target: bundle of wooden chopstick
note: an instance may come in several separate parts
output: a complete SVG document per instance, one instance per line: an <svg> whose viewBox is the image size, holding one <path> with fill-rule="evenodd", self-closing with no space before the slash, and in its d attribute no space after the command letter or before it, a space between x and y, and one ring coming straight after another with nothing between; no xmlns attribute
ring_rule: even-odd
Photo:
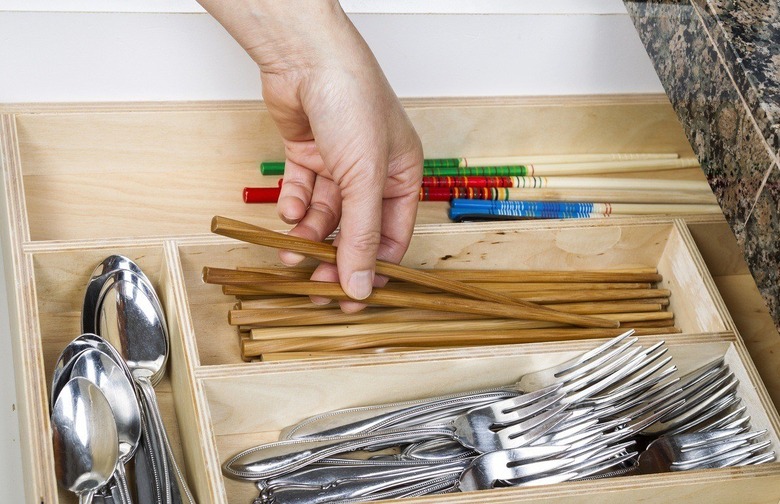
<svg viewBox="0 0 780 504"><path fill-rule="evenodd" d="M203 268L204 282L222 285L223 293L238 297L238 303L228 316L229 323L238 329L243 359L275 360L391 352L437 348L610 337L632 327L640 334L664 334L680 332L674 325L674 314L668 310L670 291L656 287L662 279L655 269L578 271L461 270L418 270L379 261L376 272L392 278L386 287L378 288L364 301L370 306L359 313L345 314L335 304L313 305L308 296L326 297L335 301L348 299L338 284L309 281L312 270L293 268ZM335 247L274 232L222 217L215 217L211 227L213 232L252 243L294 251L324 261L335 262Z"/></svg>

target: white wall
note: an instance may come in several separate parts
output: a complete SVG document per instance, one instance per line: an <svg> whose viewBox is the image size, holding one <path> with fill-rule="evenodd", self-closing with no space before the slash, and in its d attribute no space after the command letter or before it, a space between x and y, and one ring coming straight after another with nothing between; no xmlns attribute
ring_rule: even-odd
<svg viewBox="0 0 780 504"><path fill-rule="evenodd" d="M351 14L352 19L375 52L397 94L407 97L430 96L472 96L629 93L664 92L627 14L546 14L432 15L386 14ZM53 101L257 99L261 96L256 66L213 19L204 14L0 12L0 102Z"/></svg>
<svg viewBox="0 0 780 504"><path fill-rule="evenodd" d="M537 14L541 13L586 14L624 14L625 10L622 0L380 0L341 0L341 4L345 11L355 13L449 13L454 14L475 13L479 14L494 13L512 13ZM75 12L204 12L195 0L0 0L0 10Z"/></svg>

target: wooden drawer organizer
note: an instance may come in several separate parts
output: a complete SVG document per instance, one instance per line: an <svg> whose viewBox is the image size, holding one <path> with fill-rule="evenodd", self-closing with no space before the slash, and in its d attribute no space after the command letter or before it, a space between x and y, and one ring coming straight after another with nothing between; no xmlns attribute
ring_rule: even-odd
<svg viewBox="0 0 780 504"><path fill-rule="evenodd" d="M260 104L210 103L205 104L8 106L0 118L4 205L8 213L3 236L10 296L27 503L76 503L72 495L57 488L52 461L47 399L49 378L58 353L78 332L83 289L94 266L107 255L118 252L135 259L157 286L170 324L172 348L168 376L158 388L166 423L199 503L251 503L255 487L222 478L219 464L230 455L253 444L273 440L283 426L324 410L511 383L521 375L559 362L595 345L592 341L498 346L292 362L245 363L240 360L236 332L226 324L226 313L232 302L215 286L200 282L201 267L277 264L275 252L208 234L210 217L219 214L281 229L273 208L243 205L239 196L243 185L260 184L256 161L283 155L270 119ZM767 428L776 449L780 447L780 421L683 220L656 218L446 225L445 205L433 203L421 207L418 231L404 263L412 266L539 269L569 269L654 266L664 275L664 287L672 290L671 307L684 334L665 337L677 365L683 372L723 354L740 379L740 393L756 428ZM608 97L598 98L415 101L406 104L431 157L460 153L469 156L510 154L514 152L675 152L691 155L669 105L660 97ZM632 477L479 493L479 502L778 502L780 498L780 463L756 467ZM422 502L474 502L474 493L417 500ZM685 178L702 176L693 169ZM660 339L647 335L647 344Z"/></svg>

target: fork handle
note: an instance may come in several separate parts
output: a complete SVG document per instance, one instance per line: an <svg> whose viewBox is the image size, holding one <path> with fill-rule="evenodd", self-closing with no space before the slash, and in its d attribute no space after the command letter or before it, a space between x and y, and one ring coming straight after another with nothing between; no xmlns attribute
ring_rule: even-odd
<svg viewBox="0 0 780 504"><path fill-rule="evenodd" d="M449 416L456 416L474 408L520 395L520 391L507 387L447 395L406 402L344 409L334 411L311 417L297 424L285 428L280 435L281 440L353 435L384 430L421 426L425 424L438 421Z"/></svg>
<svg viewBox="0 0 780 504"><path fill-rule="evenodd" d="M387 430L374 434L364 434L349 436L333 436L311 440L285 440L258 446L244 451L229 459L223 466L223 472L232 478L254 481L272 478L299 469L328 457L353 451L379 449L400 444L408 444L438 438L456 439L454 428L446 426L412 429Z"/></svg>

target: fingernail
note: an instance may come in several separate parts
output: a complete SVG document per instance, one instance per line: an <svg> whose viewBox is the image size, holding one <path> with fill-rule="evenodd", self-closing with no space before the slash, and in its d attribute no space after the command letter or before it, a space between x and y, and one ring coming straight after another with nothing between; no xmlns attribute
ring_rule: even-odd
<svg viewBox="0 0 780 504"><path fill-rule="evenodd" d="M372 270L363 270L361 271L357 271L352 274L349 280L347 288L347 293L352 299L361 300L367 298L372 292L373 277L374 275Z"/></svg>
<svg viewBox="0 0 780 504"><path fill-rule="evenodd" d="M306 257L303 255L294 252L286 251L280 251L278 256L281 262L288 266L294 266L298 264L303 261Z"/></svg>
<svg viewBox="0 0 780 504"><path fill-rule="evenodd" d="M310 300L312 304L319 305L325 305L330 304L332 300L328 298L316 296L310 296Z"/></svg>

